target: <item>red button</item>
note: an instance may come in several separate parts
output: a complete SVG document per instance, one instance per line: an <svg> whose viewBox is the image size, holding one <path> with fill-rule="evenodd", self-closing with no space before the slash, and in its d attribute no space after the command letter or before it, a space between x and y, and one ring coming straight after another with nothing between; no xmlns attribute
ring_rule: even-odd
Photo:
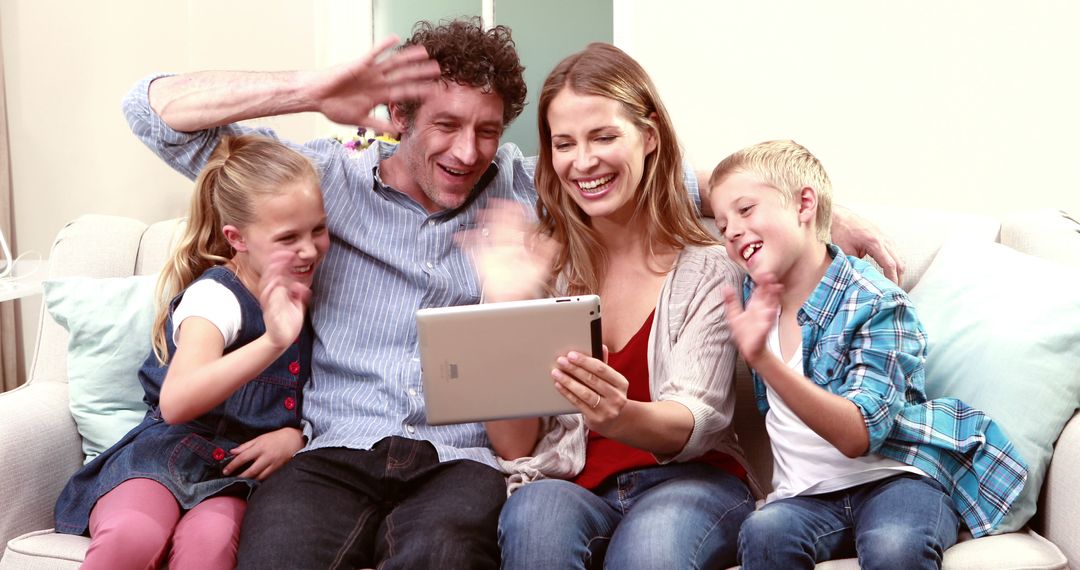
<svg viewBox="0 0 1080 570"><path fill-rule="evenodd" d="M294 375L298 375L300 371L300 366L299 362L295 361L289 364L289 369L290 373Z"/></svg>
<svg viewBox="0 0 1080 570"><path fill-rule="evenodd" d="M212 458L216 461L222 461L225 457L225 451L220 448L215 448L212 454Z"/></svg>
<svg viewBox="0 0 1080 570"><path fill-rule="evenodd" d="M285 409L290 410L294 410L296 406L296 402L294 398L290 397L286 397L284 401L284 405Z"/></svg>

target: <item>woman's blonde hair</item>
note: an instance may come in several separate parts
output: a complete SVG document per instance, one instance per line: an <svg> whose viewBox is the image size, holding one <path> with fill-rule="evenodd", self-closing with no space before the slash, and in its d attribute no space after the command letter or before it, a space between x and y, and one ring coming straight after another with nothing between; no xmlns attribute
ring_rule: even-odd
<svg viewBox="0 0 1080 570"><path fill-rule="evenodd" d="M551 130L547 116L552 100L566 88L576 94L600 96L619 102L634 125L656 137L656 150L645 157L641 184L635 196L634 223L644 224L646 245L653 254L654 246L660 244L678 249L690 244L703 245L717 243L701 224L684 184L682 155L670 117L647 73L635 60L617 47L603 43L591 43L584 50L562 60L546 78L539 97L538 120L540 136L539 158L535 173L535 183L540 199L537 204L540 232L552 236L560 247L552 268L552 282L559 273L565 273L569 294L596 293L603 282L606 254L587 215L562 188L552 163Z"/></svg>
<svg viewBox="0 0 1080 570"><path fill-rule="evenodd" d="M171 298L184 289L209 268L229 261L235 253L222 232L225 224L243 228L257 219L256 198L276 195L293 182L308 180L317 185L318 176L311 162L298 152L273 139L252 135L222 138L196 180L185 231L172 255L161 272L157 285L158 310L153 329L152 345L159 362L163 364L168 361L167 336L166 326Z"/></svg>

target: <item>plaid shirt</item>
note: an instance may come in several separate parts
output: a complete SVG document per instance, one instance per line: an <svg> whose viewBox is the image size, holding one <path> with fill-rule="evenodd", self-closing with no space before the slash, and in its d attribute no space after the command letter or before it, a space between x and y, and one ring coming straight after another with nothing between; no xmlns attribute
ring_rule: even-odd
<svg viewBox="0 0 1080 570"><path fill-rule="evenodd" d="M951 496L954 506L975 537L991 534L1025 486L1028 466L1001 429L985 414L956 399L946 398L927 401L924 388L927 335L906 294L865 261L847 256L835 245L827 246L833 260L821 282L800 310L797 318L802 330L804 375L824 389L853 401L862 412L869 435L869 452L915 466L942 483ZM760 376L753 370L757 406L763 415L769 409L765 386ZM744 283L744 301L750 298L755 284L747 277Z"/></svg>

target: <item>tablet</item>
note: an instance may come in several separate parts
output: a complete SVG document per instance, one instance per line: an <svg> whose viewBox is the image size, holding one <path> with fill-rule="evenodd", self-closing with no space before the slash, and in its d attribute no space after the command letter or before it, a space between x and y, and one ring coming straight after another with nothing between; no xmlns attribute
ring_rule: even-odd
<svg viewBox="0 0 1080 570"><path fill-rule="evenodd" d="M598 295L580 296L439 308L421 309L416 314L427 422L434 425L501 419L545 416L579 412L556 390L551 374L556 358L572 351L602 357L600 305Z"/></svg>

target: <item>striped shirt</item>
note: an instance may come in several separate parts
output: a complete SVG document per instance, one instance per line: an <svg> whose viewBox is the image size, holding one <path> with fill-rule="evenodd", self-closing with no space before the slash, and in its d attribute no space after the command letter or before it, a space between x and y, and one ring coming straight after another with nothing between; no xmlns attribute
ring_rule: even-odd
<svg viewBox="0 0 1080 570"><path fill-rule="evenodd" d="M379 162L393 154L397 146L378 143L357 157L334 140L326 139L299 145L283 141L312 159L320 174L332 245L316 274L311 316L315 332L312 379L305 388L304 420L309 442L305 450L332 447L368 449L387 435L426 440L434 444L441 460L470 459L498 468L482 423L436 426L426 424L414 312L421 308L477 303L481 297L478 279L463 251L454 245L453 236L460 231L476 227L478 215L489 199L498 198L534 205L536 197L531 176L536 160L524 157L515 145L503 144L471 199L462 208L431 214L411 198L379 181ZM278 138L271 129L231 125L190 133L173 130L149 107L148 87L154 76L137 84L123 101L124 113L133 132L156 154L187 178L195 178L222 136L252 133Z"/></svg>
<svg viewBox="0 0 1080 570"><path fill-rule="evenodd" d="M803 339L803 374L816 384L855 403L863 415L869 436L869 452L919 468L942 483L950 494L954 506L976 538L993 532L1022 490L1027 478L1027 465L999 426L985 414L956 399L944 398L927 401L924 388L927 336L907 295L865 261L844 255L834 244L827 249L833 259L822 280L798 313ZM753 370L757 408L764 414L769 410L765 386L760 376ZM744 299L749 299L755 284L746 276L744 283Z"/></svg>

